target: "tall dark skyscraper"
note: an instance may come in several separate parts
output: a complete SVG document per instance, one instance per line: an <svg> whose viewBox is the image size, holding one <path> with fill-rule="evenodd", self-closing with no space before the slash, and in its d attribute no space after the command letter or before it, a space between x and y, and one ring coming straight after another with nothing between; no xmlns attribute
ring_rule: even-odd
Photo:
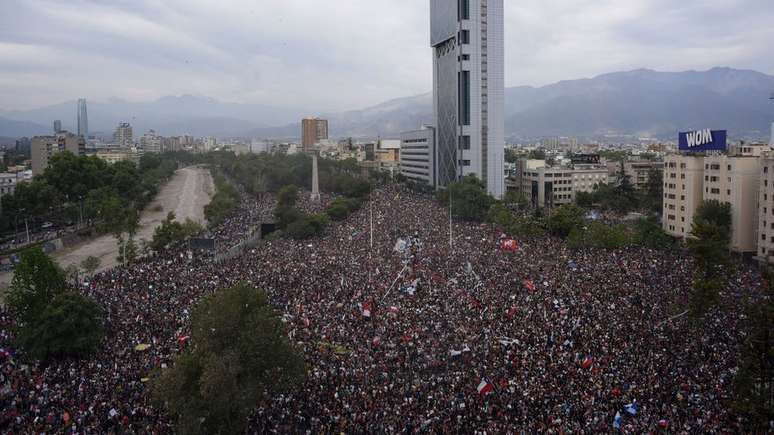
<svg viewBox="0 0 774 435"><path fill-rule="evenodd" d="M53 125L54 133L57 134L61 132L62 131L62 127L61 120L55 120Z"/></svg>
<svg viewBox="0 0 774 435"><path fill-rule="evenodd" d="M504 192L504 0L430 0L431 20L431 44L433 48L433 93L436 134L435 167L438 185L442 187L466 175L474 174L485 183L489 193L500 199Z"/></svg>
<svg viewBox="0 0 774 435"><path fill-rule="evenodd" d="M77 120L77 134L87 139L89 134L88 125L87 104L85 99L78 99Z"/></svg>

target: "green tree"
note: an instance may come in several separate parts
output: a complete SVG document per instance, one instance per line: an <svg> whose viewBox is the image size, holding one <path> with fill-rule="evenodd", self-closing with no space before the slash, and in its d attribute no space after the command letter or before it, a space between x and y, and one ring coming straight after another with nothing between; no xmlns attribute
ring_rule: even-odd
<svg viewBox="0 0 774 435"><path fill-rule="evenodd" d="M286 229L287 234L294 239L301 240L310 238L320 234L323 232L328 223L328 217L324 214L315 214L313 215L305 216L288 225Z"/></svg>
<svg viewBox="0 0 774 435"><path fill-rule="evenodd" d="M557 237L563 238L567 238L574 229L583 227L584 221L583 222L584 210L574 205L563 205L554 210L550 215L547 223L550 234Z"/></svg>
<svg viewBox="0 0 774 435"><path fill-rule="evenodd" d="M338 197L329 206L325 213L333 220L338 221L346 219L349 215L360 208L362 204L361 200L343 197Z"/></svg>
<svg viewBox="0 0 774 435"><path fill-rule="evenodd" d="M20 262L15 269L13 278L6 297L9 308L22 325L34 322L54 297L65 290L66 284L64 273L59 266L38 247L23 251Z"/></svg>
<svg viewBox="0 0 774 435"><path fill-rule="evenodd" d="M522 192L518 190L508 190L504 196L502 200L503 204L508 208L512 210L522 210L526 209L529 205L529 201L526 195Z"/></svg>
<svg viewBox="0 0 774 435"><path fill-rule="evenodd" d="M576 193L576 203L579 207L588 208L593 207L595 200L595 195L590 192L580 191Z"/></svg>
<svg viewBox="0 0 774 435"><path fill-rule="evenodd" d="M123 235L117 236L118 254L116 259L118 263L125 265L133 263L138 258L138 247L134 239L132 234L128 234L125 239Z"/></svg>
<svg viewBox="0 0 774 435"><path fill-rule="evenodd" d="M665 232L659 223L653 219L639 219L634 225L634 230L635 244L641 246L652 249L661 250L667 250L674 249L675 245L675 239Z"/></svg>
<svg viewBox="0 0 774 435"><path fill-rule="evenodd" d="M719 293L729 274L730 260L728 249L730 238L730 227L731 223L730 204L713 201L704 201L697 210L688 242L688 246L693 255L697 268L694 286L690 301L691 315L695 318L701 318L719 299Z"/></svg>
<svg viewBox="0 0 774 435"><path fill-rule="evenodd" d="M617 225L613 226L598 222L591 222L584 226L575 226L570 232L567 238L568 246L575 249L590 248L606 249L610 250L623 248L631 244L631 240L624 225Z"/></svg>
<svg viewBox="0 0 774 435"><path fill-rule="evenodd" d="M167 216L158 227L155 228L153 237L150 244L152 250L159 252L171 245L185 240L186 234L183 225L176 221L175 213L170 211Z"/></svg>
<svg viewBox="0 0 774 435"><path fill-rule="evenodd" d="M277 207L282 208L290 207L294 207L298 199L298 188L293 185L283 187L278 193L277 196Z"/></svg>
<svg viewBox="0 0 774 435"><path fill-rule="evenodd" d="M67 291L57 294L54 298L37 317L34 322L24 324L19 330L18 339L19 343L24 350L33 357L45 362L53 358L66 357L82 357L95 351L101 341L103 334L101 318L101 309L94 301L75 292Z"/></svg>
<svg viewBox="0 0 774 435"><path fill-rule="evenodd" d="M90 276L94 274L96 270L100 267L101 261L100 259L94 256L89 256L81 262L81 267L86 273L86 274Z"/></svg>
<svg viewBox="0 0 774 435"><path fill-rule="evenodd" d="M648 181L645 190L645 200L649 205L650 210L661 215L662 211L663 201L663 170L657 169L651 169L649 172Z"/></svg>
<svg viewBox="0 0 774 435"><path fill-rule="evenodd" d="M472 174L459 181L450 184L445 195L441 197L442 201L451 201L452 214L456 218L471 222L480 222L484 221L491 206L496 201L486 191L482 182Z"/></svg>
<svg viewBox="0 0 774 435"><path fill-rule="evenodd" d="M186 434L235 434L245 432L248 417L261 399L288 391L304 379L305 365L302 357L287 340L282 323L273 311L263 293L245 284L230 289L219 291L205 299L195 309L192 316L191 346L177 359L174 365L154 377L151 386L152 395L159 406L165 406L176 420L178 432Z"/></svg>
<svg viewBox="0 0 774 435"><path fill-rule="evenodd" d="M204 213L209 225L213 227L219 225L224 221L228 214L232 212L238 205L241 199L239 193L234 186L229 183L222 175L215 173L213 176L216 192L211 201L204 209Z"/></svg>

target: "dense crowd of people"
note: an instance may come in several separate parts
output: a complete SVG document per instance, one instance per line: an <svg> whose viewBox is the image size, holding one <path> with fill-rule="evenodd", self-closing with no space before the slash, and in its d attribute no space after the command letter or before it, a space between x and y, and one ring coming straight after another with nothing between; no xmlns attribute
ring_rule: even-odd
<svg viewBox="0 0 774 435"><path fill-rule="evenodd" d="M185 345L191 309L202 296L243 281L264 290L286 323L288 336L309 364L306 381L296 391L260 402L250 422L253 433L394 433L453 432L476 433L570 433L623 432L723 433L740 431L740 423L727 406L742 334L740 323L741 299L758 290L761 277L742 266L723 293L721 307L712 311L702 327L692 326L683 311L691 284L693 266L687 256L638 248L617 251L569 250L562 241L550 238L519 240L516 252L501 250L504 235L490 224L454 223L450 233L448 212L433 200L393 186L374 191L369 202L345 221L331 224L324 236L306 241L273 240L222 264L214 264L209 257L174 251L100 274L81 289L105 308L107 335L98 354L83 360L57 361L45 367L27 362L12 345L11 316L0 311L0 433L167 433L173 431L172 420L150 402L146 384L153 371L169 367ZM245 198L240 208L212 233L226 245L232 245L273 212L274 197ZM321 209L305 199L301 204L308 212Z"/></svg>

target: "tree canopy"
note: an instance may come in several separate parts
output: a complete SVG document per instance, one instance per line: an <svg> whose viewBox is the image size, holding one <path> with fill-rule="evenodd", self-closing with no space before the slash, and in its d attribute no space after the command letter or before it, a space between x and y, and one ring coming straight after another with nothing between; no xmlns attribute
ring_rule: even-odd
<svg viewBox="0 0 774 435"><path fill-rule="evenodd" d="M62 269L38 247L34 247L23 252L19 263L16 267L6 298L9 308L22 323L32 323L52 299L57 295L64 291L66 287L65 276Z"/></svg>
<svg viewBox="0 0 774 435"><path fill-rule="evenodd" d="M244 433L248 417L262 397L287 391L302 381L305 375L305 365L302 357L288 341L282 323L271 308L263 292L243 284L233 288L219 291L199 303L192 314L191 345L177 359L172 367L158 374L152 382L152 394L159 404L166 406L177 422L177 429L180 433L201 434L221 434Z"/></svg>
<svg viewBox="0 0 774 435"><path fill-rule="evenodd" d="M171 176L177 168L178 154L150 155L141 156L139 166L127 161L110 164L94 156L76 156L67 151L52 156L48 167L31 181L19 183L14 194L2 197L3 212L0 216L0 230L12 231L20 218L27 218L33 228L47 221L62 224L73 223L82 217L86 221L95 221L100 223L98 230L103 233L114 233L125 231L115 227L125 225L126 221L116 217L139 211L149 203L158 191L160 184Z"/></svg>
<svg viewBox="0 0 774 435"><path fill-rule="evenodd" d="M729 273L730 261L729 250L731 219L730 204L713 200L703 202L695 213L690 238L687 239L688 246L694 257L697 267L693 290L690 301L691 313L695 318L701 317L719 300L719 293L724 281Z"/></svg>
<svg viewBox="0 0 774 435"><path fill-rule="evenodd" d="M483 183L473 175L465 176L461 181L451 183L445 191L440 191L438 195L442 203L448 205L451 200L451 210L454 217L464 221L475 222L481 222L485 220L490 208L495 201L486 191Z"/></svg>
<svg viewBox="0 0 774 435"><path fill-rule="evenodd" d="M19 344L31 357L46 360L53 357L71 356L76 357L85 355L95 350L102 337L101 310L93 301L68 289L64 273L58 265L37 247L23 252L20 264L16 268L7 299L8 306L18 321L17 334Z"/></svg>

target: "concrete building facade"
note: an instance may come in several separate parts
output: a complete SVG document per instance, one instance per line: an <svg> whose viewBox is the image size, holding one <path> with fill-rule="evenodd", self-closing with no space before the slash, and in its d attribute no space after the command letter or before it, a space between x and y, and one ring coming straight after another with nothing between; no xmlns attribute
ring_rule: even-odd
<svg viewBox="0 0 774 435"><path fill-rule="evenodd" d="M704 176L704 200L716 200L722 203L727 203L731 204L732 231L730 243L730 249L735 252L743 253L756 251L757 243L756 236L758 225L758 194L760 182L760 165L759 156L742 156L732 157L725 155L714 155L705 157Z"/></svg>
<svg viewBox="0 0 774 435"><path fill-rule="evenodd" d="M117 146L126 148L133 146L133 133L132 126L128 123L120 123L116 129L114 133L114 142Z"/></svg>
<svg viewBox="0 0 774 435"><path fill-rule="evenodd" d="M621 171L623 164L623 169L624 173L635 188L639 190L643 190L647 188L652 171L663 171L664 166L664 162L645 160L634 160L621 163L612 161L607 163L611 178L617 178Z"/></svg>
<svg viewBox="0 0 774 435"><path fill-rule="evenodd" d="M434 124L436 129L435 166L437 185L443 187L470 174L474 174L483 181L489 193L498 198L504 194L504 9L503 0L430 0L431 20L431 45L433 49L433 92Z"/></svg>
<svg viewBox="0 0 774 435"><path fill-rule="evenodd" d="M756 235L757 249L757 258L762 261L774 263L774 152L766 152L761 157L759 161L759 181L757 217L757 231Z"/></svg>
<svg viewBox="0 0 774 435"><path fill-rule="evenodd" d="M771 148L761 145L743 145L730 147L728 154L691 155L673 154L665 157L664 179L663 229L672 236L682 238L689 237L696 212L703 201L712 200L730 204L731 212L731 239L729 248L736 253L751 253L758 252L760 225L766 226L770 220L760 211L769 207L765 205L768 198L766 193L767 175L762 169L763 156Z"/></svg>
<svg viewBox="0 0 774 435"><path fill-rule="evenodd" d="M435 154L435 129L432 127L425 127L424 129L401 133L400 157L400 171L403 176L415 182L427 184L432 187L437 186L434 162Z"/></svg>
<svg viewBox="0 0 774 435"><path fill-rule="evenodd" d="M663 229L670 235L682 238L690 233L695 212L703 200L704 156L672 154L665 158L663 180L664 178Z"/></svg>
<svg viewBox="0 0 774 435"><path fill-rule="evenodd" d="M67 132L52 136L38 136L33 138L31 144L32 175L41 175L48 166L50 158L54 155L61 152L68 151L76 155L83 155L85 152L85 139L81 136Z"/></svg>
<svg viewBox="0 0 774 435"><path fill-rule="evenodd" d="M537 166L536 162L542 162L539 160L526 161L518 171L522 171L518 183L522 192L531 202L535 207L544 208L551 208L574 203L576 199L576 195L581 192L592 192L597 184L606 184L608 180L608 171L606 166L600 165L579 165L564 167Z"/></svg>

